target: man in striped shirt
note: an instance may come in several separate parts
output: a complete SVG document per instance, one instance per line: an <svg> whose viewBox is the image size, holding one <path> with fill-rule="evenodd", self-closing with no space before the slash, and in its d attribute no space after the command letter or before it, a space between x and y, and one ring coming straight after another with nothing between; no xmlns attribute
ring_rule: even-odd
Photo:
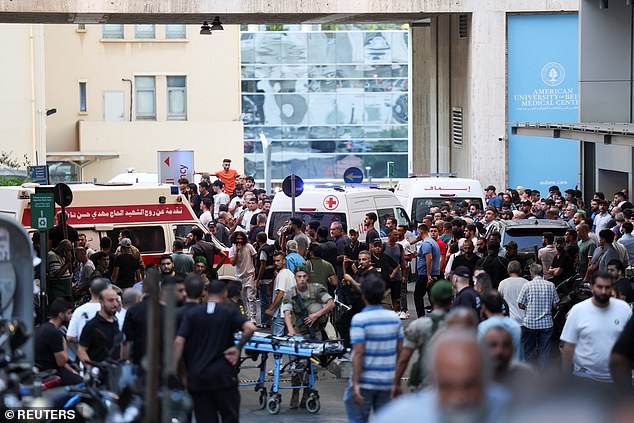
<svg viewBox="0 0 634 423"><path fill-rule="evenodd" d="M385 285L383 280L378 275L370 275L361 280L361 293L366 306L362 311L353 317L350 332L351 343L353 347L353 355L352 360L353 368L351 382L344 394L344 401L350 423L359 423L368 421L371 410L375 412L390 401L390 393L398 355L401 349L404 336L403 328L400 319L397 314L381 306Z"/></svg>

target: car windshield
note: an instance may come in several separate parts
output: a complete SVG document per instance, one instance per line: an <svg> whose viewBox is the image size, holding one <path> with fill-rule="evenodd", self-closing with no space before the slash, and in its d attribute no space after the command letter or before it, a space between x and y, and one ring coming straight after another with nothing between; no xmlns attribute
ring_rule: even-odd
<svg viewBox="0 0 634 423"><path fill-rule="evenodd" d="M412 212L411 219L416 222L420 223L425 216L429 214L430 208L435 207L440 207L446 205L450 206L452 210L458 210L458 203L465 202L470 205L472 204L476 205L481 211L483 207L481 198L452 197L450 198L414 198L412 205Z"/></svg>
<svg viewBox="0 0 634 423"><path fill-rule="evenodd" d="M345 213L307 212L301 211L303 212L296 212L295 217L302 219L307 226L312 221L319 221L321 225L326 226L329 228L332 222L341 222L347 230L347 225ZM278 237L278 231L291 217L291 212L275 212L271 214L270 218L268 233L268 238L276 240Z"/></svg>
<svg viewBox="0 0 634 423"><path fill-rule="evenodd" d="M542 238L544 232L551 232L556 236L564 236L567 228L563 227L515 227L513 228L507 228L503 235L502 245L506 245L511 240L515 241L518 245L518 250L520 251L533 250L535 246L538 248L542 248Z"/></svg>

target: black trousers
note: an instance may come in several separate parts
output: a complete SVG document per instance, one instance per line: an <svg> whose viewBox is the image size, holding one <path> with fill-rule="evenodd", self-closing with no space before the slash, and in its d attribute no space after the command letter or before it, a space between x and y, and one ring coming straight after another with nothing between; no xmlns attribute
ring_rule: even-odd
<svg viewBox="0 0 634 423"><path fill-rule="evenodd" d="M427 291L427 286L428 280L427 275L420 275L416 282L414 294L414 302L416 310L417 317L421 317L425 315L424 297Z"/></svg>
<svg viewBox="0 0 634 423"><path fill-rule="evenodd" d="M220 417L223 423L235 423L239 422L240 395L237 387L229 388L190 392L194 406L194 412L197 422L202 423L213 423L220 422Z"/></svg>

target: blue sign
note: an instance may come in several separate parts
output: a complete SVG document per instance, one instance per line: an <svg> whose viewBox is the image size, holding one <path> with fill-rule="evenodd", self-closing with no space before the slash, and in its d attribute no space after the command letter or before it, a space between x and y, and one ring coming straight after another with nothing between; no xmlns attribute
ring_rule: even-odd
<svg viewBox="0 0 634 423"><path fill-rule="evenodd" d="M283 180L282 187L282 192L289 197L293 197L293 178L294 180L295 187L294 194L295 197L299 197L303 193L304 187L303 179L296 175L289 175Z"/></svg>
<svg viewBox="0 0 634 423"><path fill-rule="evenodd" d="M49 185L49 181L48 166L46 165L40 165L36 166L28 166L28 173L29 177L32 181L42 185Z"/></svg>
<svg viewBox="0 0 634 423"><path fill-rule="evenodd" d="M555 15L513 15L508 17L508 122L578 122L578 18L576 14L559 14ZM509 126L508 164L509 186L514 187L520 185L528 189L538 190L545 196L550 186L557 185L562 190L577 187L579 174L579 141L512 135Z"/></svg>
<svg viewBox="0 0 634 423"><path fill-rule="evenodd" d="M356 183L360 183L364 180L364 175L362 170L356 167L350 167L345 170L343 176L344 182L349 184Z"/></svg>

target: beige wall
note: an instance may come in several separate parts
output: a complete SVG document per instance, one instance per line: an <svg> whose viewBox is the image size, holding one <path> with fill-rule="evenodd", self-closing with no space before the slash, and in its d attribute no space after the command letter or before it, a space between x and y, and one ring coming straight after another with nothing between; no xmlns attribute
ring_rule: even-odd
<svg viewBox="0 0 634 423"><path fill-rule="evenodd" d="M107 146L113 151L119 152L121 158L117 160L104 160L87 166L83 173L83 180L92 181L94 177L99 181L106 181L114 175L125 172L129 166L139 172L157 172L157 150L194 150L194 171L220 171L222 158L241 158L233 162L232 167L241 172L243 168L242 122L118 122L114 123L81 121L78 127L81 141L81 151L98 151L103 146ZM241 142L227 142L237 139ZM140 140L151 140L146 142Z"/></svg>
<svg viewBox="0 0 634 423"><path fill-rule="evenodd" d="M102 40L102 25L86 25L85 33L78 31L76 25L47 25L45 38L46 54L46 91L47 103L59 111L48 119L48 151L118 152L121 158L88 165L84 171L84 180L107 179L132 167L139 171L156 172L156 149L195 149L197 164L204 165L203 157L208 157L206 167L219 167L219 160L226 155L234 159L235 167L242 168L243 158L242 125L239 120L240 108L239 26L226 26L224 31L216 32L211 36L200 36L198 26L188 26L186 40L166 40L164 34L164 25L156 25L156 41L134 39L134 25L125 25L125 40ZM130 84L121 78L134 80L135 75L156 75L156 121L136 121L134 114L130 123ZM187 121L167 121L167 75L185 75L187 79ZM103 122L103 91L121 91L124 95L125 122ZM87 113L79 113L79 81L85 81L87 88Z"/></svg>
<svg viewBox="0 0 634 423"><path fill-rule="evenodd" d="M35 154L37 138L34 116L32 67L31 63L31 25L0 25L0 44L3 57L3 62L0 68L0 90L2 94L0 102L0 151L9 153L21 163L26 153L31 163L35 165Z"/></svg>

